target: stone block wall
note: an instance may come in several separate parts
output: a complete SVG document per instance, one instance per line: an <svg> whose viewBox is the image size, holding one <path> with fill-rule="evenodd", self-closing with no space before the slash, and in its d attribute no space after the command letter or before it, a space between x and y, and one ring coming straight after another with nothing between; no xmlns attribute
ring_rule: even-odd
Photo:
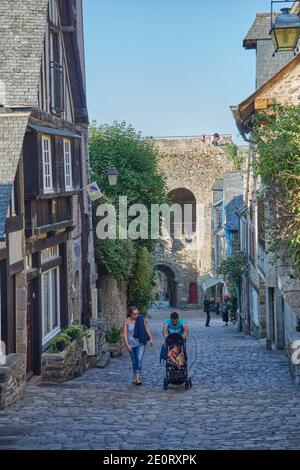
<svg viewBox="0 0 300 470"><path fill-rule="evenodd" d="M256 41L257 42L256 67L256 88L258 89L274 76L278 72L289 62L294 58L293 52L278 53L273 57L274 47L271 38Z"/></svg>
<svg viewBox="0 0 300 470"><path fill-rule="evenodd" d="M63 383L74 378L81 376L86 368L87 360L87 356L83 352L82 347L75 340L71 346L61 353L53 354L44 353L42 356L42 378L44 382Z"/></svg>
<svg viewBox="0 0 300 470"><path fill-rule="evenodd" d="M21 398L24 392L26 384L26 370L25 355L21 354L10 354L6 359L6 364L0 364L0 409L4 408L11 405Z"/></svg>
<svg viewBox="0 0 300 470"><path fill-rule="evenodd" d="M108 275L101 275L99 282L99 293L100 301L99 303L101 312L105 321L106 329L108 330L114 327L121 329L124 321L127 316L127 292L126 285L119 282L110 276Z"/></svg>

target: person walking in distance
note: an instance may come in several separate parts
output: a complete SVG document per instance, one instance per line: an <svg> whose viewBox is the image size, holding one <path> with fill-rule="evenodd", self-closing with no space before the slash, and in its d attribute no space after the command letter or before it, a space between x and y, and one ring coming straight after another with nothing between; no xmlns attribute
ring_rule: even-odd
<svg viewBox="0 0 300 470"><path fill-rule="evenodd" d="M129 308L129 317L125 321L123 327L123 336L132 361L133 371L133 379L132 383L135 385L142 385L141 375L142 371L142 361L148 341L152 347L153 343L152 336L146 321L143 315L139 314L138 308L133 306Z"/></svg>
<svg viewBox="0 0 300 470"><path fill-rule="evenodd" d="M210 318L211 320L210 313L210 301L208 297L209 296L205 296L204 303L204 314L205 312L207 316L206 321L205 327L210 327Z"/></svg>

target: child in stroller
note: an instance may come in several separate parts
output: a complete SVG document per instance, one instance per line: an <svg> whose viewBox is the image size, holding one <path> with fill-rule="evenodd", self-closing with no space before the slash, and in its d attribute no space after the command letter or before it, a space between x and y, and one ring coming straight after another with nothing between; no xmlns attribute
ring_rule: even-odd
<svg viewBox="0 0 300 470"><path fill-rule="evenodd" d="M192 387L192 383L191 379L188 375L186 345L186 340L181 335L175 334L170 334L166 339L167 358L166 361L166 375L164 379L164 389L167 390L169 384L179 385L184 383L186 390Z"/></svg>

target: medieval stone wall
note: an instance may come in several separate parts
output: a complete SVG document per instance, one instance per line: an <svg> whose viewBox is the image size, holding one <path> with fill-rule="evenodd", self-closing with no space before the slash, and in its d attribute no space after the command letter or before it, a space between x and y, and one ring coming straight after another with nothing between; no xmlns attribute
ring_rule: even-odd
<svg viewBox="0 0 300 470"><path fill-rule="evenodd" d="M180 240L167 240L159 257L161 264L165 264L177 271L178 293L178 306L184 306L189 304L189 287L191 283L198 283L198 277L211 271L212 267L211 247L212 243L211 218L212 188L217 179L221 179L224 173L234 171L233 165L226 156L223 145L232 141L229 136L220 146L215 146L202 142L201 138L167 139L160 139L155 141L159 154L159 166L166 178L167 189L171 191L182 188L192 191L197 203L197 228L196 235L192 241ZM198 285L198 304L202 303L203 293Z"/></svg>
<svg viewBox="0 0 300 470"><path fill-rule="evenodd" d="M114 327L121 329L124 321L127 316L127 293L126 284L119 282L111 276L107 275L101 275L99 281L99 302L101 314L105 321L107 331Z"/></svg>

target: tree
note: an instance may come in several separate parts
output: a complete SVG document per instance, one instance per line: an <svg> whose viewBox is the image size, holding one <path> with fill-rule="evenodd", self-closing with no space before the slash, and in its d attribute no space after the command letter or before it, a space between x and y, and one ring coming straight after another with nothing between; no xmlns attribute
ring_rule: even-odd
<svg viewBox="0 0 300 470"><path fill-rule="evenodd" d="M140 311L145 314L148 306L152 299L154 283L154 257L148 250L146 247L140 247L137 249L136 262L132 271L132 275L128 285L128 304L137 306Z"/></svg>
<svg viewBox="0 0 300 470"><path fill-rule="evenodd" d="M143 138L141 134L135 131L133 127L123 122L115 122L111 125L106 124L98 126L94 122L90 128L89 145L93 179L97 182L105 196L106 202L111 203L116 209L117 215L119 208L119 196L127 196L128 207L136 204L143 204L151 215L151 204L163 204L167 201L165 180L158 168L158 156L153 140L149 138ZM137 303L144 312L152 298L149 294L151 284L151 292L154 268L153 255L155 241L151 241L151 225L149 216L148 235L148 240L120 240L117 234L117 240L100 240L95 237L95 246L98 264L115 278L129 283L129 289L128 294L130 303ZM117 186L110 188L108 180L108 170L113 165L118 169L119 177Z"/></svg>
<svg viewBox="0 0 300 470"><path fill-rule="evenodd" d="M238 305L238 295L240 282L242 275L248 274L248 266L245 254L241 251L237 251L233 256L225 258L222 262L217 269L217 274L223 278L227 285L230 295L229 309L233 317L235 317Z"/></svg>

